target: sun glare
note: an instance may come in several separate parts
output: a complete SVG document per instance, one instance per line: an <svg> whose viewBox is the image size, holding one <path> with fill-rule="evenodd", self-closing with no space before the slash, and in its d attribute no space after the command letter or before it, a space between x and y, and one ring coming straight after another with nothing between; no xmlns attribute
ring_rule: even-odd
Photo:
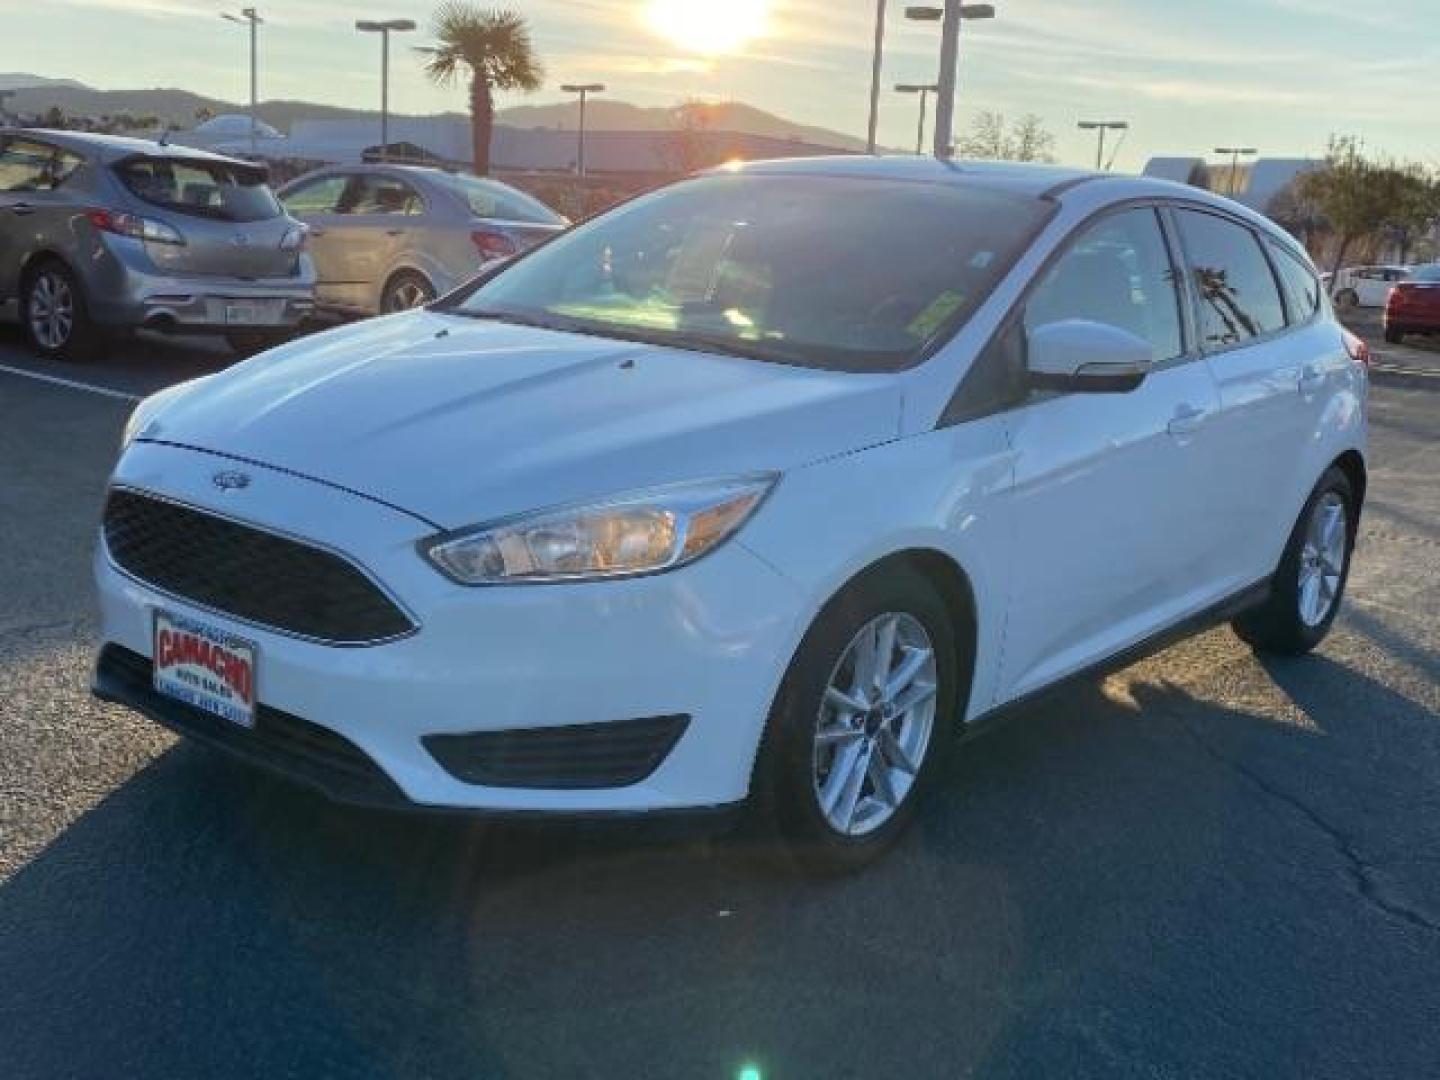
<svg viewBox="0 0 1440 1080"><path fill-rule="evenodd" d="M658 33L682 49L707 55L738 52L751 40L765 33L769 5L768 0L650 0L646 15L650 26Z"/></svg>

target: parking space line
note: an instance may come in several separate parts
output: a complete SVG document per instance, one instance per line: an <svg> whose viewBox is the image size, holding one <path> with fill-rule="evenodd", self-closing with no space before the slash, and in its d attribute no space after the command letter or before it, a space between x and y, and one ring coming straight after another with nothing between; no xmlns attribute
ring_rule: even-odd
<svg viewBox="0 0 1440 1080"><path fill-rule="evenodd" d="M1440 370L1425 368L1416 368L1403 365L1385 364L1372 364L1371 371L1385 374L1413 376L1432 379L1440 379Z"/></svg>
<svg viewBox="0 0 1440 1080"><path fill-rule="evenodd" d="M91 393L102 396L130 402L137 402L141 400L141 395L130 393L79 381L31 371L6 365L0 363L0 373L6 373L50 384Z"/></svg>

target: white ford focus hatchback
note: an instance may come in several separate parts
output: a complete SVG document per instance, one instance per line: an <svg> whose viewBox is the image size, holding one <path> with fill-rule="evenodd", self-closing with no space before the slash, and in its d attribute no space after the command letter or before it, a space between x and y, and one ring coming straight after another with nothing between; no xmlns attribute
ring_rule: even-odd
<svg viewBox="0 0 1440 1080"><path fill-rule="evenodd" d="M812 863L860 863L897 835L960 729L1061 680L1128 659L1160 640L1228 618L1255 648L1296 654L1315 647L1337 616L1366 487L1365 349L1338 326L1304 250L1263 218L1193 188L1040 168L847 158L760 164L701 176L634 200L563 235L428 308L311 337L146 400L131 419L105 511L97 568L104 623L95 692L179 731L361 804L580 817L754 809Z"/></svg>

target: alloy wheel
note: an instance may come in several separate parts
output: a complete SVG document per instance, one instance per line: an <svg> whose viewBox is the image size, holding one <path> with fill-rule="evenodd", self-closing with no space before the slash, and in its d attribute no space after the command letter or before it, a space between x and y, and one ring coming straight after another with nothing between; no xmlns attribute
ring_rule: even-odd
<svg viewBox="0 0 1440 1080"><path fill-rule="evenodd" d="M392 312L399 312L413 309L428 303L432 298L428 289L418 281L411 279L403 280L391 290L387 311Z"/></svg>
<svg viewBox="0 0 1440 1080"><path fill-rule="evenodd" d="M36 341L46 349L60 349L68 342L74 327L75 309L73 292L68 282L60 274L46 270L37 277L31 288L27 313L31 329Z"/></svg>
<svg viewBox="0 0 1440 1080"><path fill-rule="evenodd" d="M826 822L841 835L862 836L875 831L890 820L909 795L926 756L934 728L938 679L934 646L924 626L910 614L888 613L871 620L855 635L832 672L820 708L814 736L814 790Z"/></svg>
<svg viewBox="0 0 1440 1080"><path fill-rule="evenodd" d="M1336 491L1328 491L1317 503L1311 515L1300 557L1298 599L1300 619L1309 627L1319 626L1330 615L1338 600L1344 573L1348 544L1348 524L1344 499Z"/></svg>

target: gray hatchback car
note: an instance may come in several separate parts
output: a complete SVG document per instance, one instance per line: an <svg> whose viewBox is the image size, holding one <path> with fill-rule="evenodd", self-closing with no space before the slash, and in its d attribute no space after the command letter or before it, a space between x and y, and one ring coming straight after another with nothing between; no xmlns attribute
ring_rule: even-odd
<svg viewBox="0 0 1440 1080"><path fill-rule="evenodd" d="M419 306L467 281L484 264L516 254L568 227L569 221L540 201L504 183L429 167L369 164L327 168L306 174L280 189L279 196L289 212L311 228L311 251L317 267L317 300L325 309L348 316L387 313Z"/></svg>
<svg viewBox="0 0 1440 1080"><path fill-rule="evenodd" d="M155 142L75 132L0 130L0 302L18 298L20 320L41 355L76 360L92 359L107 337L137 329L224 334L235 348L247 352L283 338L314 312L315 269L307 253L305 227L288 215L268 187L263 166Z"/></svg>

